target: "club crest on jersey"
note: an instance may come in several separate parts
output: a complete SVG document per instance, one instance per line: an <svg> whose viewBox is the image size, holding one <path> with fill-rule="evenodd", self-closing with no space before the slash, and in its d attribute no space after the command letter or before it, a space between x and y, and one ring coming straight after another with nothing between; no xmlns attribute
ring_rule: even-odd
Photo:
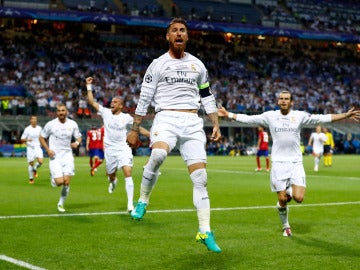
<svg viewBox="0 0 360 270"><path fill-rule="evenodd" d="M146 83L148 83L152 82L152 76L149 74L147 74L144 80L145 80Z"/></svg>
<svg viewBox="0 0 360 270"><path fill-rule="evenodd" d="M191 69L192 71L196 71L196 68L194 64L191 64Z"/></svg>
<svg viewBox="0 0 360 270"><path fill-rule="evenodd" d="M295 123L296 121L296 117L292 116L291 118L290 116L290 122Z"/></svg>

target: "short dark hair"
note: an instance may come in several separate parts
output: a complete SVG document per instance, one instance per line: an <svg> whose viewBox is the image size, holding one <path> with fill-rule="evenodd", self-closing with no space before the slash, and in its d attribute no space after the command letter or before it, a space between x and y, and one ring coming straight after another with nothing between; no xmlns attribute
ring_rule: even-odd
<svg viewBox="0 0 360 270"><path fill-rule="evenodd" d="M122 97L117 95L117 96L112 97L112 99L116 99L120 100L121 104L125 105L124 104L124 98L122 98Z"/></svg>
<svg viewBox="0 0 360 270"><path fill-rule="evenodd" d="M176 23L180 23L184 25L186 29L187 30L188 30L188 26L187 25L186 20L180 17L176 17L178 18L173 18L169 23L166 30L168 33L168 31L171 26L172 25Z"/></svg>
<svg viewBox="0 0 360 270"><path fill-rule="evenodd" d="M285 89L281 91L280 90L279 97L281 93L282 95L283 93L286 94L290 94L290 101L293 101L293 96L291 92Z"/></svg>

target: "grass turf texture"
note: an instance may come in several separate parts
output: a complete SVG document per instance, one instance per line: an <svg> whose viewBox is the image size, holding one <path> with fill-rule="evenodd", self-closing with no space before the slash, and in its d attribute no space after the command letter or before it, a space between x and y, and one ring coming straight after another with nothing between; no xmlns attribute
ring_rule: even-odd
<svg viewBox="0 0 360 270"><path fill-rule="evenodd" d="M212 210L211 222L217 241L224 252L217 254L208 251L204 245L195 242L197 227L196 213L192 204L192 186L186 167L180 157L169 156L161 168L162 173L152 195L148 211L142 221L132 221L126 211L126 198L122 173L118 173L119 182L114 194L108 194L104 163L91 178L87 157L76 158L76 174L72 179L70 193L65 205L66 213L59 214L56 208L61 188L51 188L49 180L48 160L46 158L33 185L28 184L27 164L24 158L0 158L0 190L1 194L0 215L0 255L5 255L46 269L259 269L358 269L360 262L359 226L360 222L360 156L333 156L333 167L327 169L321 165L318 173L313 172L313 157L305 156L304 161L307 178L307 191L303 204L290 203L290 222L294 236L290 238L283 237L279 217L275 208L276 195L270 192L268 172L254 172L256 166L255 157L208 157L208 187ZM142 167L148 157L135 157L133 174L135 185L135 201L138 197ZM19 266L0 260L0 269L25 269Z"/></svg>

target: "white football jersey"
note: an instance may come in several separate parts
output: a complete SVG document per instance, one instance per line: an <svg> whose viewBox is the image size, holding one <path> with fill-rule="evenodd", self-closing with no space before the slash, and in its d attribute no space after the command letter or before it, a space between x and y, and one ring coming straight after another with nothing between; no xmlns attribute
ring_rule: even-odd
<svg viewBox="0 0 360 270"><path fill-rule="evenodd" d="M82 136L79 130L79 128L76 122L68 118L66 120L64 123L61 123L58 118L56 118L46 123L44 127L41 132L41 136L44 138L48 138L49 142L49 148L56 153L64 151L64 152L68 151L72 151L71 146L71 141L73 136L76 139Z"/></svg>
<svg viewBox="0 0 360 270"><path fill-rule="evenodd" d="M102 116L104 124L104 146L106 151L111 150L121 150L125 147L129 147L126 140L127 133L133 123L133 117L126 113L121 113L116 115L112 114L111 110L100 105L99 106L99 114Z"/></svg>
<svg viewBox="0 0 360 270"><path fill-rule="evenodd" d="M271 161L288 161L293 162L302 161L302 155L300 147L300 136L301 128L305 125L315 125L317 124L331 122L331 114L323 115L318 115L312 114L302 111L292 110L286 115L281 114L280 109L275 111L268 111L258 115L249 116L244 114L237 114L236 120L243 123L253 124L268 127L273 141L271 153Z"/></svg>
<svg viewBox="0 0 360 270"><path fill-rule="evenodd" d="M39 126L33 127L30 125L25 128L21 137L21 139L27 139L27 140L31 139L31 141L27 141L26 143L27 147L36 148L36 147L40 147L40 143L39 138L42 128Z"/></svg>
<svg viewBox="0 0 360 270"><path fill-rule="evenodd" d="M150 64L147 70L142 83L140 98L135 113L138 115L146 115L148 108L153 99L156 112L167 109L200 109L200 101L199 88L208 83L208 76L207 71L204 65L199 59L188 53L181 59L173 59L168 52L156 59Z"/></svg>
<svg viewBox="0 0 360 270"><path fill-rule="evenodd" d="M323 151L323 147L324 143L327 139L326 135L325 134L321 132L319 133L313 132L310 137L311 141L312 139L313 152L318 153L322 153Z"/></svg>

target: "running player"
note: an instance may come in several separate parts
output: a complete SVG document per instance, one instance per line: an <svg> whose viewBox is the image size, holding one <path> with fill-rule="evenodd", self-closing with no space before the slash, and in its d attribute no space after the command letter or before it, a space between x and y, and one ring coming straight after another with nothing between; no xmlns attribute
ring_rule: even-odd
<svg viewBox="0 0 360 270"><path fill-rule="evenodd" d="M67 118L68 114L68 110L64 104L59 104L57 107L57 118L54 119L46 123L46 124L41 132L39 139L42 146L46 151L49 157L49 164L51 179L51 184L53 187L62 186L60 197L57 207L59 212L65 212L64 203L69 194L71 177L75 175L75 169L74 158L72 149L76 149L80 145L82 138L77 124L74 120ZM71 142L73 138L75 138L75 142Z"/></svg>
<svg viewBox="0 0 360 270"><path fill-rule="evenodd" d="M360 119L360 110L350 109L345 113L320 115L310 114L304 111L292 110L293 104L293 95L288 90L279 92L277 105L281 108L275 111L267 111L258 115L233 114L222 107L218 109L218 115L222 117L227 117L242 123L246 123L268 127L273 141L271 154L272 166L270 177L271 190L277 193L277 208L281 221L284 236L292 236L291 229L288 220L288 216L289 210L287 204L289 200L289 196L292 196L296 202L301 203L304 198L306 186L306 177L303 165L303 159L300 146L300 132L304 125L313 125L337 121L347 118Z"/></svg>
<svg viewBox="0 0 360 270"><path fill-rule="evenodd" d="M318 172L320 159L323 154L324 148L324 144L327 139L326 135L323 132L322 134L322 129L320 125L319 124L316 128L315 132L313 132L310 136L308 144L310 146L312 146L312 154L314 157L314 171L317 172Z"/></svg>
<svg viewBox="0 0 360 270"><path fill-rule="evenodd" d="M133 158L132 150L126 142L126 136L128 129L133 123L133 117L129 114L122 112L124 101L120 96L113 97L109 108L105 108L94 100L92 89L93 78L91 77L86 78L88 102L102 117L104 124L104 142L105 152L106 170L108 177L109 184L108 191L109 193L113 193L118 181L117 176L117 170L121 169L123 173L125 184L125 188L127 196L127 211L131 212L134 208L133 204L134 184L132 176ZM149 138L149 131L143 128L140 128L141 133Z"/></svg>
<svg viewBox="0 0 360 270"><path fill-rule="evenodd" d="M269 136L268 134L264 129L262 126L258 127L258 138L257 151L256 158L257 166L256 171L261 171L262 169L260 159L261 155L265 157L266 165L266 171L269 172L270 168L269 151L268 153L269 145Z"/></svg>
<svg viewBox="0 0 360 270"><path fill-rule="evenodd" d="M86 152L87 150L89 154L90 174L92 176L94 176L97 169L103 162L104 156L104 148L103 144L104 132L104 127L99 128L99 129L94 126L87 132L86 147Z"/></svg>
<svg viewBox="0 0 360 270"><path fill-rule="evenodd" d="M38 170L43 163L43 152L40 143L39 138L42 128L41 126L37 125L37 116L30 116L30 124L24 130L21 137L21 142L26 143L27 148L26 153L28 165L29 183L32 184L34 183L34 178L38 178Z"/></svg>

